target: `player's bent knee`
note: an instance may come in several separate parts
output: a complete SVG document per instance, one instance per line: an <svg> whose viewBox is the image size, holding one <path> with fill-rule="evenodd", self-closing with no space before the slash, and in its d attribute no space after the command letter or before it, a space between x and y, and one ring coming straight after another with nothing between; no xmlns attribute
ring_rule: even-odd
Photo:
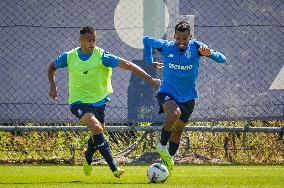
<svg viewBox="0 0 284 188"><path fill-rule="evenodd" d="M86 113L81 117L80 122L82 122L84 124L90 124L88 123L92 121L92 118L93 114L91 113Z"/></svg>
<svg viewBox="0 0 284 188"><path fill-rule="evenodd" d="M180 108L178 108L174 111L175 117L179 117L178 118L181 116L181 112Z"/></svg>
<svg viewBox="0 0 284 188"><path fill-rule="evenodd" d="M95 118L93 114L89 113L85 113L87 114L84 114L80 120L83 124L87 126L88 128L92 133L92 134L96 134L103 133L103 127L99 121Z"/></svg>
<svg viewBox="0 0 284 188"><path fill-rule="evenodd" d="M92 125L87 125L88 129L90 130L93 135L103 133L103 127L99 124L90 124Z"/></svg>
<svg viewBox="0 0 284 188"><path fill-rule="evenodd" d="M174 123L178 118L179 120L179 118L181 114L181 112L179 108L178 108L174 110L169 112L168 114L168 118L172 120Z"/></svg>
<svg viewBox="0 0 284 188"><path fill-rule="evenodd" d="M94 134L98 134L103 133L103 127L99 125L95 125L92 130L91 132Z"/></svg>

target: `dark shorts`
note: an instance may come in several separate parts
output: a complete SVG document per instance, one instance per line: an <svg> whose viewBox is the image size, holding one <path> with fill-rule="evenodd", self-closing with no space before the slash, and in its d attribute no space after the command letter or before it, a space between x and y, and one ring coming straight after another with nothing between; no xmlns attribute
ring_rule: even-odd
<svg viewBox="0 0 284 188"><path fill-rule="evenodd" d="M72 104L70 108L70 111L79 119L81 119L84 114L87 113L92 113L99 121L102 125L104 123L105 113L105 104L101 106L97 107L88 104L84 104L80 103L82 104Z"/></svg>
<svg viewBox="0 0 284 188"><path fill-rule="evenodd" d="M159 92L156 97L157 97L158 103L160 107L159 114L164 112L162 105L166 102L170 100L174 100L179 107L181 111L180 120L181 120L186 123L187 123L194 109L195 104L195 100L194 99L184 102L179 102L175 100L172 96L167 93L161 92Z"/></svg>

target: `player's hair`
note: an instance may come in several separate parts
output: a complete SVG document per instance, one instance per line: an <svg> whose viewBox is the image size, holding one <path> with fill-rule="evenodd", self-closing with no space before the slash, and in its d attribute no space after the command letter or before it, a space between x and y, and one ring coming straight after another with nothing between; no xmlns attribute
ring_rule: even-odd
<svg viewBox="0 0 284 188"><path fill-rule="evenodd" d="M82 27L80 30L80 34L87 34L85 33L95 34L95 29L94 28L89 26L84 26L86 27Z"/></svg>
<svg viewBox="0 0 284 188"><path fill-rule="evenodd" d="M190 34L191 31L190 24L185 21L180 21L175 27L175 33L176 31L183 32L188 31Z"/></svg>

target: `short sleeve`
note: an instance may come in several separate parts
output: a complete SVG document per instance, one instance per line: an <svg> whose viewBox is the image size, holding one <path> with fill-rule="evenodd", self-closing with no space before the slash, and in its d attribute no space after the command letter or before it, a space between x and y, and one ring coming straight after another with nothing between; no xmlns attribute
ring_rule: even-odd
<svg viewBox="0 0 284 188"><path fill-rule="evenodd" d="M68 66L67 63L67 52L64 52L64 53L58 56L55 61L55 65L57 69L60 68L64 68Z"/></svg>
<svg viewBox="0 0 284 188"><path fill-rule="evenodd" d="M105 50L102 56L102 62L104 66L114 68L118 66L120 62L121 58L110 53L106 51Z"/></svg>

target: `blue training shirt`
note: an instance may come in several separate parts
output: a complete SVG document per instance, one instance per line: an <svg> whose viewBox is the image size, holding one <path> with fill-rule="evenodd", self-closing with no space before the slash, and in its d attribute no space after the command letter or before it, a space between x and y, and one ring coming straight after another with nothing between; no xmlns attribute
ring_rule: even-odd
<svg viewBox="0 0 284 188"><path fill-rule="evenodd" d="M143 40L144 46L144 51L145 59L147 64L153 64L152 48L159 49L161 52L164 69L163 67L163 75L164 79L160 88L159 92L165 92L172 96L179 102L185 102L199 97L196 90L196 82L198 74L200 58L201 56L198 51L198 48L203 47L207 47L207 45L194 39L189 41L188 45L184 50L180 50L176 45L175 41L171 41L160 39L156 39L152 37L145 36ZM211 49L211 54L209 58L219 63L226 63L226 58L223 54L212 49Z"/></svg>
<svg viewBox="0 0 284 188"><path fill-rule="evenodd" d="M104 66L114 68L118 66L120 62L121 58L114 55L106 51L105 50L102 56L102 62ZM67 52L64 52L64 53L58 56L55 61L55 65L57 69L60 68L64 68L68 66L67 61ZM82 53L80 47L77 52L78 52L79 58L84 61L88 60L92 55L92 53L90 54L84 54ZM95 107L101 106L110 101L109 95L103 99L95 103L91 104L93 106L97 106ZM79 104L82 102L78 101L71 104Z"/></svg>

